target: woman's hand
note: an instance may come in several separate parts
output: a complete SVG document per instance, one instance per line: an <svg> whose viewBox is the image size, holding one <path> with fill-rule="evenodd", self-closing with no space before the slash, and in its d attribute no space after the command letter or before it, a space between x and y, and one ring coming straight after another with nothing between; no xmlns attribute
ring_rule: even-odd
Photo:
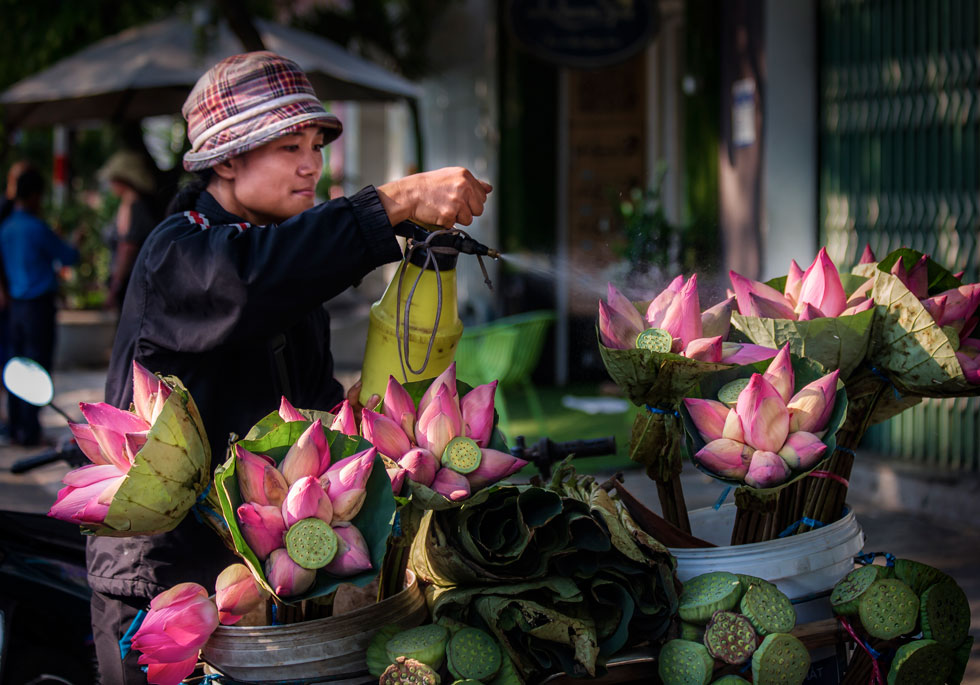
<svg viewBox="0 0 980 685"><path fill-rule="evenodd" d="M353 412L358 426L360 425L363 410L365 407L373 410L377 408L381 400L380 396L376 393L371 395L365 405L360 404L360 394L362 386L362 382L359 378L349 389L346 397Z"/></svg>
<svg viewBox="0 0 980 685"><path fill-rule="evenodd" d="M493 189L491 185L474 177L467 169L460 167L449 167L411 175L383 185L377 188L383 206L392 225L411 219L451 229L456 224L467 226L471 224L474 216L480 216L483 212L488 193Z"/></svg>

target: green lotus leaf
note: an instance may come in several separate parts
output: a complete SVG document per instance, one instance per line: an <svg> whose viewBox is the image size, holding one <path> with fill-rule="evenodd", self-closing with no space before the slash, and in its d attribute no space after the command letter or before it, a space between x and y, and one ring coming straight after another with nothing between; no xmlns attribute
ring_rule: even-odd
<svg viewBox="0 0 980 685"><path fill-rule="evenodd" d="M954 276L950 271L930 258L927 258L927 295L932 296L963 285L962 281ZM907 271L912 269L924 255L920 252L909 248L901 248L894 251L881 260L873 271L889 273L898 259L902 259Z"/></svg>
<svg viewBox="0 0 980 685"><path fill-rule="evenodd" d="M171 376L163 379L172 389L157 419L150 429L146 443L135 456L134 463L114 496L102 526L83 526L83 532L116 537L159 534L174 529L195 504L210 482L211 460L210 447L199 412L192 398L179 379Z"/></svg>
<svg viewBox="0 0 980 685"><path fill-rule="evenodd" d="M287 598L276 597L279 601L290 603L326 595L334 591L342 582L364 587L377 576L381 568L394 516L395 502L383 459L377 454L367 485L364 505L351 522L362 533L370 553L372 568L354 576L338 577L321 570L317 572L315 583L305 594ZM275 596L265 577L262 564L246 543L239 527L235 513L242 502L236 471L234 451L230 449L228 459L215 471L215 484L221 506L221 512L227 525L237 553L245 562L261 585ZM285 422L276 411L264 417L247 435L251 438L237 442L246 450L272 458L278 464L284 458L289 448L310 425L312 421ZM324 428L333 463L371 447L370 443L357 436L349 436Z"/></svg>

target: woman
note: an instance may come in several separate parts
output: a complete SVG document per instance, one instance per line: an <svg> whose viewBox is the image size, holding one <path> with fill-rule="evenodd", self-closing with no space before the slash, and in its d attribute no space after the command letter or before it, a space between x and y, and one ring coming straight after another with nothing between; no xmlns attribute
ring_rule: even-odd
<svg viewBox="0 0 980 685"><path fill-rule="evenodd" d="M230 433L242 434L261 417L278 407L281 394L297 406L329 410L344 398L341 386L333 377L328 315L321 305L377 267L402 257L395 235L409 233L408 218L441 225L468 224L482 212L490 186L459 167L418 174L315 206L315 190L322 168L322 148L341 134L341 122L325 111L297 64L266 51L233 56L217 64L199 80L182 109L192 146L184 158L184 168L200 177L176 198L175 212L153 231L137 257L121 315L106 386L106 401L123 408L130 404L132 360L154 371L178 376L187 385L201 412L212 448L213 464L223 461ZM234 559L217 545L215 534L189 517L174 532L149 538L91 538L88 547L89 579L93 589L93 627L103 680L108 683L145 682L131 654L121 667L117 641L138 609L159 592L179 582L194 581L211 588L218 572Z"/></svg>

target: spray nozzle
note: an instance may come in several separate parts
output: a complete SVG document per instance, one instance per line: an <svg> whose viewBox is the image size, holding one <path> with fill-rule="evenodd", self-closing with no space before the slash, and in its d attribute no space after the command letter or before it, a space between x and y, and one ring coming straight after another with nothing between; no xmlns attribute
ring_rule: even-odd
<svg viewBox="0 0 980 685"><path fill-rule="evenodd" d="M499 251L482 244L470 237L462 234L457 234L453 247L463 254L472 254L482 256L488 256L496 260L501 256Z"/></svg>

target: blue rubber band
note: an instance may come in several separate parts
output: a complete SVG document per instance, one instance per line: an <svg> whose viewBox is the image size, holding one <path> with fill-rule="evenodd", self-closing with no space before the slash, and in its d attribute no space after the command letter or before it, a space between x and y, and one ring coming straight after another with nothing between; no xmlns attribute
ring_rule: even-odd
<svg viewBox="0 0 980 685"><path fill-rule="evenodd" d="M879 659L882 654L875 649L865 640L863 643L868 652L874 659Z"/></svg>
<svg viewBox="0 0 980 685"><path fill-rule="evenodd" d="M395 537L402 537L403 533L400 520L400 511L396 511L393 522L393 532Z"/></svg>
<svg viewBox="0 0 980 685"><path fill-rule="evenodd" d="M825 526L826 524L820 521L817 521L808 517L804 517L790 525L777 536L779 538L783 538L792 534L800 524L805 525L815 529Z"/></svg>
<svg viewBox="0 0 980 685"><path fill-rule="evenodd" d="M205 523L200 511L200 509L205 502L209 494L213 481L209 481L207 486L203 492L196 498L195 504L191 507L191 511L194 515L198 523Z"/></svg>
<svg viewBox="0 0 980 685"><path fill-rule="evenodd" d="M895 564L896 558L893 554L884 552L871 552L867 553L863 552L854 557L855 562L865 565L871 565L878 556L882 556L885 558L887 567L893 567Z"/></svg>
<svg viewBox="0 0 980 685"><path fill-rule="evenodd" d="M271 625L279 625L278 616L278 609L276 604L272 602L271 611Z"/></svg>
<svg viewBox="0 0 980 685"><path fill-rule="evenodd" d="M837 445L835 449L850 455L853 457L857 456L855 451L849 448L844 447Z"/></svg>
<svg viewBox="0 0 980 685"><path fill-rule="evenodd" d="M872 365L871 370L872 374L892 387L896 400L900 400L902 396L898 389L888 377L878 369Z"/></svg>
<svg viewBox="0 0 980 685"><path fill-rule="evenodd" d="M719 510L720 508L727 498L733 487L729 485L724 489L719 497L713 506L714 510Z"/></svg>
<svg viewBox="0 0 980 685"><path fill-rule="evenodd" d="M124 660L131 650L132 640L133 637L140 627L147 614L146 610L140 610L133 619L125 633L119 641L121 660Z"/></svg>
<svg viewBox="0 0 980 685"><path fill-rule="evenodd" d="M645 406L648 411L654 414L671 414L678 417L680 416L678 411L674 410L664 410L650 406L649 404L645 405Z"/></svg>

